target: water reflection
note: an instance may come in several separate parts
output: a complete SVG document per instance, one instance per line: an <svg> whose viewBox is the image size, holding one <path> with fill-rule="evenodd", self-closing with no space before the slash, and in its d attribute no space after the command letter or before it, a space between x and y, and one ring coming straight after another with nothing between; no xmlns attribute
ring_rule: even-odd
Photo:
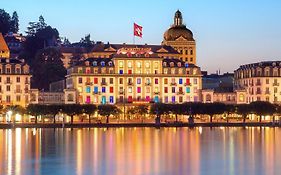
<svg viewBox="0 0 281 175"><path fill-rule="evenodd" d="M148 174L161 174L165 175L174 174L190 174L194 175L205 174L227 174L231 175L242 174L256 175L263 174L270 175L281 174L280 165L281 150L279 148L281 137L281 129L277 128L262 128L196 128L192 129L186 128L168 128L162 129L144 128L80 129L14 129L0 130L0 174L24 174L28 175L35 174L76 174L80 175L89 174L114 174L118 175L133 174L145 175Z"/></svg>

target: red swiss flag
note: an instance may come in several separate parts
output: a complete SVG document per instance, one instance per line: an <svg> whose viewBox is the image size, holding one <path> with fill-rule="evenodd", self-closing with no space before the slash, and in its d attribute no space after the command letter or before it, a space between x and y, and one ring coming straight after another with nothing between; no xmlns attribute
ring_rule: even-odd
<svg viewBox="0 0 281 175"><path fill-rule="evenodd" d="M135 22L134 24L134 36L142 37L142 29L143 27L139 25L138 26Z"/></svg>

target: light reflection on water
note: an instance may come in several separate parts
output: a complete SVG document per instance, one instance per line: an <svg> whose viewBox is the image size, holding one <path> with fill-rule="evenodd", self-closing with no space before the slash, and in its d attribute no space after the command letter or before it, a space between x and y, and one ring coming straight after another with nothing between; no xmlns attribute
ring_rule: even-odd
<svg viewBox="0 0 281 175"><path fill-rule="evenodd" d="M242 174L253 175L265 174L270 175L281 174L281 151L280 147L281 137L281 129L277 128L198 128L191 129L187 128L165 128L161 129L147 128L120 128L102 129L95 128L91 129L4 129L0 130L0 174L10 175L13 174L19 175L46 174L66 174L71 175L73 174L82 175L86 174L109 175L115 174L120 175L134 174L139 175L155 174L168 175L173 174L178 175L183 174L200 175L198 174L219 175L227 174L232 175Z"/></svg>

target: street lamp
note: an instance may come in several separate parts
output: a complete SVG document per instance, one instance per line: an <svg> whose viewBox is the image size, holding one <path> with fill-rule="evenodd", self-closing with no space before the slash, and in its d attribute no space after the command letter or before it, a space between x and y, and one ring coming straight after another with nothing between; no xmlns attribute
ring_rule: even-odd
<svg viewBox="0 0 281 175"><path fill-rule="evenodd" d="M11 117L13 112L10 110L7 112L6 118L6 122L7 121L11 122Z"/></svg>

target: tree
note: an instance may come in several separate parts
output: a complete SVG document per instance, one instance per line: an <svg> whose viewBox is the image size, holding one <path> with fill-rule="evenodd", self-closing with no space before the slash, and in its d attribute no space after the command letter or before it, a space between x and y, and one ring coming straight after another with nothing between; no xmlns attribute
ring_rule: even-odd
<svg viewBox="0 0 281 175"><path fill-rule="evenodd" d="M140 114L142 118L142 123L144 119L144 115L148 113L148 106L146 105L138 105L140 106L136 106L135 109L136 114Z"/></svg>
<svg viewBox="0 0 281 175"><path fill-rule="evenodd" d="M45 49L41 50L36 54L35 59L31 62L33 76L32 79L33 84L35 88L37 88L47 90L49 89L49 84L52 82L58 81L64 79L66 74L66 70L61 59L63 58L63 57L59 49L52 47L50 47Z"/></svg>
<svg viewBox="0 0 281 175"><path fill-rule="evenodd" d="M41 15L40 14L39 18L38 22L39 21L37 24L37 31L41 30L47 27L47 23L46 25L45 20L43 16Z"/></svg>
<svg viewBox="0 0 281 175"><path fill-rule="evenodd" d="M25 108L22 107L18 105L10 105L6 106L4 110L6 114L8 111L12 111L14 115L15 114L21 114L21 115L25 114L25 110L26 112ZM15 122L15 119L14 120Z"/></svg>
<svg viewBox="0 0 281 175"><path fill-rule="evenodd" d="M243 121L244 124L246 121L247 116L251 113L252 109L251 111L250 105L246 104L238 104L240 105L236 105L236 112L237 114L242 115Z"/></svg>
<svg viewBox="0 0 281 175"><path fill-rule="evenodd" d="M270 103L270 102L261 101L258 101L250 103L250 107L253 113L259 116L259 122L263 121L262 120L262 116L264 115L268 115L272 116L276 111L276 109L275 105Z"/></svg>
<svg viewBox="0 0 281 175"><path fill-rule="evenodd" d="M110 115L117 115L121 113L121 110L114 105L109 105L105 104L107 105L99 105L98 108L98 112L101 116L105 116L106 118L106 123L109 123L109 119Z"/></svg>
<svg viewBox="0 0 281 175"><path fill-rule="evenodd" d="M47 114L49 114L53 116L53 123L56 123L56 119L55 118L58 113L61 112L62 108L62 106L60 105L45 105L46 113Z"/></svg>
<svg viewBox="0 0 281 175"><path fill-rule="evenodd" d="M37 120L39 115L42 115L46 113L44 111L45 109L43 105L35 104L31 104L27 106L26 110L28 114L34 116L35 118L35 124L37 124Z"/></svg>
<svg viewBox="0 0 281 175"><path fill-rule="evenodd" d="M86 48L90 48L94 45L94 41L91 40L91 37L89 33L88 35L87 35L83 38L81 38L80 42L81 46Z"/></svg>
<svg viewBox="0 0 281 175"><path fill-rule="evenodd" d="M10 29L11 19L10 15L3 9L0 9L0 33L2 33L4 35L8 33Z"/></svg>
<svg viewBox="0 0 281 175"><path fill-rule="evenodd" d="M62 108L62 112L70 116L71 118L71 124L73 124L73 120L75 115L78 115L83 113L83 111L81 105L77 104L65 104L67 105L63 105Z"/></svg>
<svg viewBox="0 0 281 175"><path fill-rule="evenodd" d="M214 122L213 121L213 117L214 115L223 114L225 111L225 104L221 103L203 103L202 106L202 111L205 115L206 114L210 116L210 123Z"/></svg>
<svg viewBox="0 0 281 175"><path fill-rule="evenodd" d="M176 122L178 122L178 115L180 115L184 114L185 108L184 110L184 105L182 104L170 104L169 106L169 110L171 113L176 115Z"/></svg>
<svg viewBox="0 0 281 175"><path fill-rule="evenodd" d="M92 115L96 112L97 108L95 105L91 104L86 104L82 105L82 112L86 114L88 114L89 119L89 123L91 123L91 115Z"/></svg>
<svg viewBox="0 0 281 175"><path fill-rule="evenodd" d="M16 11L14 11L12 16L10 24L10 28L11 32L16 33L18 33L19 29L19 22L18 15Z"/></svg>
<svg viewBox="0 0 281 175"><path fill-rule="evenodd" d="M155 114L156 115L155 122L156 124L160 124L161 119L161 115L165 114L169 114L169 109L168 104L160 103L157 103L153 104L150 108L150 112L151 114Z"/></svg>

